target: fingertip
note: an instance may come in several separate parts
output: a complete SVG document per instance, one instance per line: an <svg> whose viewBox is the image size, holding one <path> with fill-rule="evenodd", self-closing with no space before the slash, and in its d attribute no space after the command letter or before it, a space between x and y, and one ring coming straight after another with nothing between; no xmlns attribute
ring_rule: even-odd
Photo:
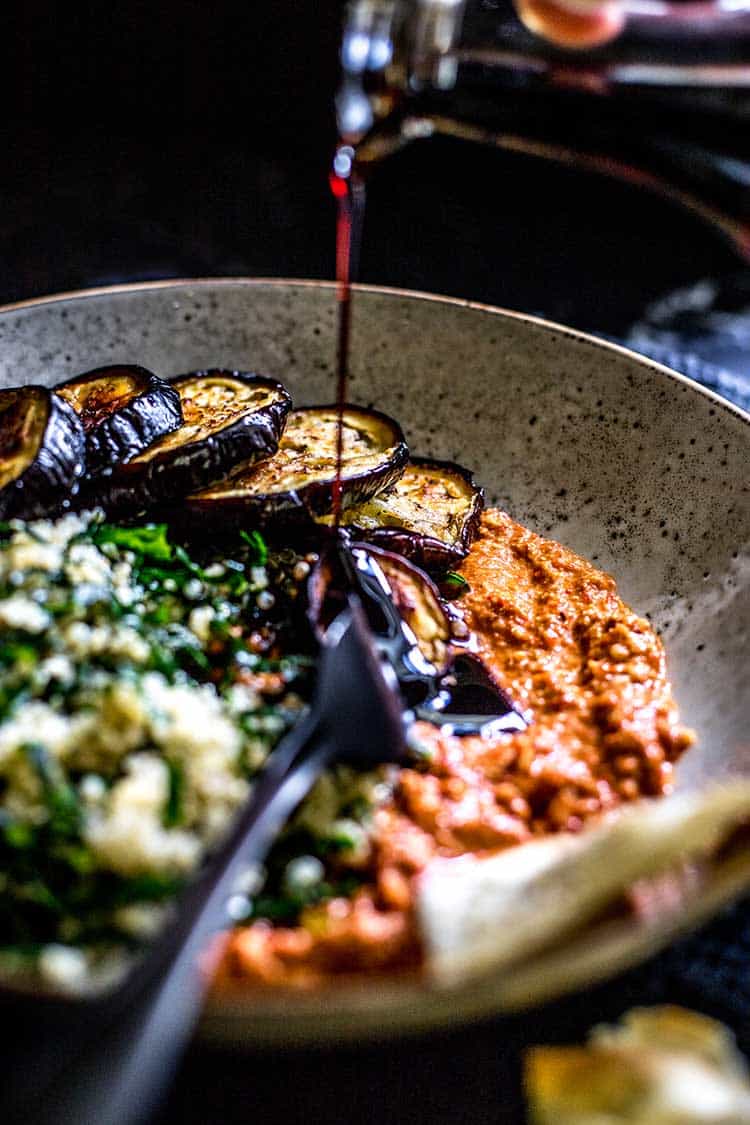
<svg viewBox="0 0 750 1125"><path fill-rule="evenodd" d="M587 9L581 5L577 5L576 10L566 5L543 0L516 0L518 15L526 27L534 33L559 46L575 49L583 49L602 46L618 36L623 29L625 18L621 5L613 0Z"/></svg>

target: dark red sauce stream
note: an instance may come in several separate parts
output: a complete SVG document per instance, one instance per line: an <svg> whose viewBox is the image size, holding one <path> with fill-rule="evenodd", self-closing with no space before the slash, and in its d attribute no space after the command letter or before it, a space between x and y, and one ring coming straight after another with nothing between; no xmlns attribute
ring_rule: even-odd
<svg viewBox="0 0 750 1125"><path fill-rule="evenodd" d="M337 206L336 251L337 309L338 313L336 371L337 432L336 469L333 491L333 536L338 537L342 508L343 413L347 398L351 325L351 285L356 274L364 215L365 185L351 146L340 144L337 148L329 181ZM442 725L449 724L459 734L480 733L491 725L495 733L506 733L524 729L528 722L493 682L479 661L467 655L455 657L447 677L427 676L421 686L428 696L418 708L418 717ZM385 596L377 583L357 587L366 607L375 612ZM407 678L414 689L414 675L410 673ZM396 659L394 666L403 668Z"/></svg>
<svg viewBox="0 0 750 1125"><path fill-rule="evenodd" d="M336 459L336 471L333 489L333 521L335 530L340 526L342 483L343 439L343 411L347 398L351 319L351 285L356 274L364 213L365 195L364 183L354 163L354 153L350 146L341 145L337 148L329 181L337 205L336 252L337 307L338 311L336 368L336 397L338 416Z"/></svg>

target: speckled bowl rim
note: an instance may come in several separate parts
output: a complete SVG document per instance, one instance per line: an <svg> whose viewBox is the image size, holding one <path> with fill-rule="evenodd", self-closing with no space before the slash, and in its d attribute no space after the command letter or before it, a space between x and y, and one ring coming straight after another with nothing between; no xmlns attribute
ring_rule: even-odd
<svg viewBox="0 0 750 1125"><path fill-rule="evenodd" d="M484 987L483 980L455 990L432 990L425 982L410 979L370 982L301 994L253 992L210 998L198 1032L201 1038L235 1050L304 1048L380 1040L447 1028L500 1014L504 1009ZM467 309L523 323L635 362L658 378L682 384L750 427L750 414L692 379L626 347L543 318L461 298L392 287L357 284L354 292ZM280 290L315 289L335 294L336 282L327 280L250 277L165 279L88 288L52 294L0 306L0 315L82 299L193 288L276 288ZM654 952L645 933L618 962L618 973ZM607 965L595 961L586 967L586 983L593 983L611 974ZM705 903L705 918L732 895L719 893L717 900ZM676 938L681 932L678 922L670 936Z"/></svg>
<svg viewBox="0 0 750 1125"><path fill-rule="evenodd" d="M447 305L481 312L527 323L574 339L591 347L622 355L663 376L689 386L717 406L750 425L750 413L695 380L629 348L545 318L463 298L417 290L359 283L352 286L354 293L366 293ZM265 287L315 289L335 292L338 283L333 280L266 277L223 276L216 277L160 279L70 290L0 305L0 314L19 311L72 300L181 288L202 287Z"/></svg>

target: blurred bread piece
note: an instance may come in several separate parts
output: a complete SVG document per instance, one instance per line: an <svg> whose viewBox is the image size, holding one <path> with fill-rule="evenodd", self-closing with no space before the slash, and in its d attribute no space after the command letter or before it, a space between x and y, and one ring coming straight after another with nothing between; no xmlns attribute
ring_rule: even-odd
<svg viewBox="0 0 750 1125"><path fill-rule="evenodd" d="M721 1024L702 1015L676 1007L631 1010L618 1025L594 1028L585 1047L536 1047L526 1053L525 1084L531 1125L745 1125L750 1122L750 1087L747 1065L728 1030Z"/></svg>
<svg viewBox="0 0 750 1125"><path fill-rule="evenodd" d="M750 882L750 846L739 834L734 847L725 848L741 826L750 823L750 781L679 793L659 800L645 800L607 818L578 835L564 833L531 842L484 859L470 856L432 861L422 876L418 887L417 910L432 980L440 987L483 974L493 974L508 1006L515 1007L556 986L550 976L585 975L587 961L595 978L630 962L626 956L630 946L656 946L680 927L740 893ZM633 908L644 899L650 904L645 913ZM607 939L597 947L595 933Z"/></svg>

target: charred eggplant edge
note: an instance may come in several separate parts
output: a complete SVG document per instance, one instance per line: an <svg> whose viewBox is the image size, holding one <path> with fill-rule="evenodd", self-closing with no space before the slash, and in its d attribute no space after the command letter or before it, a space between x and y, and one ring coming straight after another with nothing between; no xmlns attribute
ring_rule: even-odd
<svg viewBox="0 0 750 1125"><path fill-rule="evenodd" d="M108 477L99 479L87 497L91 502L100 504L108 511L120 512L164 504L172 499L181 499L190 493L221 480L240 463L257 461L275 453L292 405L291 395L278 380L265 375L220 369L207 369L175 377L170 385L179 399L180 385L202 378L221 376L256 386L261 384L277 395L276 399L262 408L245 412L222 428L207 436L167 450L146 461L123 464Z"/></svg>
<svg viewBox="0 0 750 1125"><path fill-rule="evenodd" d="M441 675L446 671L450 657L451 632L450 617L437 586L426 572L399 554L376 547L368 542L356 541L348 544L348 551L361 550L374 558L384 569L389 582L393 584L386 568L389 563L400 571L405 572L420 590L426 590L439 614L444 630L442 641L446 650L442 666L437 669ZM335 558L335 549L322 551L307 580L307 619L318 643L322 643L328 626L321 625L322 612L333 577L330 573L332 564L331 560ZM432 643L420 636L413 622L409 621L420 645ZM345 610L346 602L342 586L341 610ZM329 577L324 573L329 569ZM334 614L331 621L338 615Z"/></svg>
<svg viewBox="0 0 750 1125"><path fill-rule="evenodd" d="M313 516L326 514L332 510L335 473L329 479L314 481L295 490L226 497L203 497L199 494L187 497L186 505L195 517L225 520L227 516L252 517L263 527L278 519L283 526L305 524L314 527ZM395 483L402 474L409 460L409 451L400 425L390 416L374 409L347 404L343 408L346 413L375 418L379 424L389 428L392 435L392 452L382 465L366 472L342 478L342 502L344 507L371 499ZM335 404L297 408L294 414L330 413L338 409Z"/></svg>
<svg viewBox="0 0 750 1125"><path fill-rule="evenodd" d="M0 491L0 519L16 518L33 519L57 513L70 506L70 502L77 492L86 465L86 444L84 431L79 417L70 405L47 387L31 385L17 389L44 393L47 403L47 415L39 443L33 457L23 471Z"/></svg>
<svg viewBox="0 0 750 1125"><path fill-rule="evenodd" d="M178 428L182 421L182 410L178 393L170 384L142 366L122 364L102 366L58 384L57 392L74 385L106 380L107 375L123 373L140 383L142 388L127 402L107 415L101 422L85 432L87 453L87 477L94 478L109 468L130 460L146 450L153 442Z"/></svg>
<svg viewBox="0 0 750 1125"><path fill-rule="evenodd" d="M435 537L393 526L368 529L358 526L356 522L344 524L356 538L406 558L417 566L438 574L458 565L466 556L479 531L482 512L485 506L485 493L483 487L476 483L473 472L455 462L430 458L412 457L409 464L423 468L433 469L461 477L473 493L473 499L463 523L459 540L453 544Z"/></svg>

